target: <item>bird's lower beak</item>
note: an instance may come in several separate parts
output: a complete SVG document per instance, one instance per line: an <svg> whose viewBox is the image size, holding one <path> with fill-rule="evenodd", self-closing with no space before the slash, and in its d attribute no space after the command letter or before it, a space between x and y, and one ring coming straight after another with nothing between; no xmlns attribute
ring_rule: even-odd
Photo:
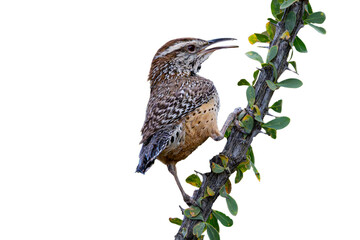
<svg viewBox="0 0 360 240"><path fill-rule="evenodd" d="M238 46L234 45L227 46L223 46L211 48L208 49L209 46L219 42L233 40L237 40L234 38L218 38L216 39L210 40L209 39L208 44L201 52L203 54L211 53L215 51L220 49L233 48L238 48Z"/></svg>

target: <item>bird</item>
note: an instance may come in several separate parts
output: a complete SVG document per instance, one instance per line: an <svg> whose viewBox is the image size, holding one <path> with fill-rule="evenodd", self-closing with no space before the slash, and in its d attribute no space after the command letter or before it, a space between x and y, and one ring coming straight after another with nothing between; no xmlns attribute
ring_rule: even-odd
<svg viewBox="0 0 360 240"><path fill-rule="evenodd" d="M218 50L239 47L233 45L208 48L215 43L237 39L231 38L220 38L209 40L204 40L197 38L179 38L167 42L158 50L153 58L148 78L150 82L150 96L147 107L145 120L141 130L142 136L138 165L135 171L144 174L154 163L156 159L167 165L168 171L173 175L184 200L190 206L195 204L194 200L186 194L178 178L176 167L177 162L185 159L199 146L206 141L209 137L217 141L223 139L226 131L241 109L236 109L230 114L221 130L218 130L217 119L220 103L217 91L212 81L198 75L202 63L213 53Z"/></svg>

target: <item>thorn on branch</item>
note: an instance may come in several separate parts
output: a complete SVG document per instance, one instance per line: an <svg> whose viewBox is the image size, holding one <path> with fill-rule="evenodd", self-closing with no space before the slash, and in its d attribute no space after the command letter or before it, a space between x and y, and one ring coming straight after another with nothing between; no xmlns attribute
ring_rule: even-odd
<svg viewBox="0 0 360 240"><path fill-rule="evenodd" d="M276 116L271 114L267 112L266 115L273 117L277 117Z"/></svg>
<svg viewBox="0 0 360 240"><path fill-rule="evenodd" d="M291 69L287 67L285 70L288 70L298 75L300 75L295 71L294 71Z"/></svg>
<svg viewBox="0 0 360 240"><path fill-rule="evenodd" d="M179 207L182 213L183 216L184 214L184 210L179 204Z"/></svg>

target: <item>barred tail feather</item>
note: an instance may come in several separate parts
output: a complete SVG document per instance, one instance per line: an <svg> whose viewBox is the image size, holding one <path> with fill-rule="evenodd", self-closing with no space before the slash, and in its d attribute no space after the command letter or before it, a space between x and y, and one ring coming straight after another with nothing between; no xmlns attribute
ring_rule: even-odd
<svg viewBox="0 0 360 240"><path fill-rule="evenodd" d="M151 135L150 139L144 142L141 150L139 156L139 163L136 169L136 172L139 172L143 174L153 165L155 160L158 156L165 148L171 136L172 132L167 129L165 130L161 130L157 132L152 136Z"/></svg>

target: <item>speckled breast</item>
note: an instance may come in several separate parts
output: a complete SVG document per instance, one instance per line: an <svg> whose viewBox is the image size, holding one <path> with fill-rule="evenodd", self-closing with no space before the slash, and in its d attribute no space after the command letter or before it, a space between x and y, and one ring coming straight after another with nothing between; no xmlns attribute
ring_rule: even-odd
<svg viewBox="0 0 360 240"><path fill-rule="evenodd" d="M169 144L162 152L159 156L158 159L167 165L170 162L177 162L184 159L189 155L199 146L206 141L208 137L214 135L216 136L220 134L218 129L217 122L217 118L219 107L219 100L217 94L210 101L202 105L194 111L188 114L179 124L178 128L174 132L169 142Z"/></svg>

